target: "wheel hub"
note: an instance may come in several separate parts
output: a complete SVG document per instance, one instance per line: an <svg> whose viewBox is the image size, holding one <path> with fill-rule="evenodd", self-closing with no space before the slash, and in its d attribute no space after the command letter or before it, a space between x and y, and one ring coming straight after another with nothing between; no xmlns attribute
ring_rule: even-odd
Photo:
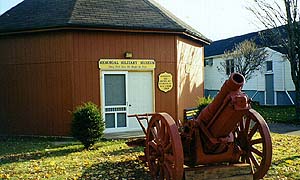
<svg viewBox="0 0 300 180"><path fill-rule="evenodd" d="M243 132L240 132L239 135L238 143L242 150L247 152L250 150L250 146L251 147L249 142L247 138L247 134Z"/></svg>

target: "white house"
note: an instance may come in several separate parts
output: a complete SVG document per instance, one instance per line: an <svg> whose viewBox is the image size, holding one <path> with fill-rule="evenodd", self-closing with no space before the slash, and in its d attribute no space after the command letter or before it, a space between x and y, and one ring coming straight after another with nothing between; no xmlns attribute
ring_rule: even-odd
<svg viewBox="0 0 300 180"><path fill-rule="evenodd" d="M268 53L268 57L265 63L264 69L256 73L253 78L247 81L242 90L247 93L249 97L263 105L290 105L294 104L295 96L295 88L291 76L290 64L286 57L284 50L282 48L274 47L263 47ZM245 40L253 40L256 44L261 45L262 41L257 32L247 34L213 42L213 43L205 48L205 79L204 84L205 92L205 96L209 96L214 97L228 77L229 74L235 70L231 66L231 62L223 57L225 51L232 50L235 45ZM217 68L221 62L226 62L227 67L226 72L220 73Z"/></svg>

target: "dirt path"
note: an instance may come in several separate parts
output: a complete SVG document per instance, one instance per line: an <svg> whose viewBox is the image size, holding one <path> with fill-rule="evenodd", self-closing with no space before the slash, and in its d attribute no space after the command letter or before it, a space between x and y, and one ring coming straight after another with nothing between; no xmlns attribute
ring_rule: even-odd
<svg viewBox="0 0 300 180"><path fill-rule="evenodd" d="M283 134L296 135L300 136L300 125L289 124L279 123L268 123L269 128L271 132Z"/></svg>
<svg viewBox="0 0 300 180"><path fill-rule="evenodd" d="M268 123L269 128L271 132L282 134L295 135L300 136L300 125L289 124L279 123ZM137 131L135 132L131 132L113 133L106 133L104 136L104 138L109 139L124 139L136 137L143 137L144 135L145 134L141 131Z"/></svg>

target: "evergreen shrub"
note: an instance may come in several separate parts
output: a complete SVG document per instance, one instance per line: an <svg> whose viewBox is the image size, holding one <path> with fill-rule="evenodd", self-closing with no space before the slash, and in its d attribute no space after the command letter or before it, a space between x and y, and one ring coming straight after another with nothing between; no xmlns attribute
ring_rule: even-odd
<svg viewBox="0 0 300 180"><path fill-rule="evenodd" d="M213 97L212 99L209 95L208 97L202 97L198 99L197 107L198 113L197 111L196 118L204 108L213 101Z"/></svg>
<svg viewBox="0 0 300 180"><path fill-rule="evenodd" d="M82 105L78 106L72 113L72 121L71 130L72 136L78 140L84 145L85 149L89 149L92 146L103 136L105 127L101 111L98 107L98 106L91 102L87 102Z"/></svg>

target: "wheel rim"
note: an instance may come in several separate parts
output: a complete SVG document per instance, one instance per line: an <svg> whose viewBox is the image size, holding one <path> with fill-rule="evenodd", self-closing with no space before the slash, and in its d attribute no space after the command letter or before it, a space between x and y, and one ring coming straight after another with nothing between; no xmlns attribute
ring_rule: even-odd
<svg viewBox="0 0 300 180"><path fill-rule="evenodd" d="M146 142L146 156L150 171L151 174L154 179L168 179L181 180L183 176L183 152L181 140L177 127L173 118L169 115L165 113L161 113L153 115L149 123L147 131Z"/></svg>
<svg viewBox="0 0 300 180"><path fill-rule="evenodd" d="M240 146L242 150L241 161L247 163L251 165L251 170L254 179L259 179L264 177L268 170L271 164L272 154L272 144L269 129L265 121L261 115L251 108L249 111L243 118L238 125L235 133L235 137L238 145Z"/></svg>

